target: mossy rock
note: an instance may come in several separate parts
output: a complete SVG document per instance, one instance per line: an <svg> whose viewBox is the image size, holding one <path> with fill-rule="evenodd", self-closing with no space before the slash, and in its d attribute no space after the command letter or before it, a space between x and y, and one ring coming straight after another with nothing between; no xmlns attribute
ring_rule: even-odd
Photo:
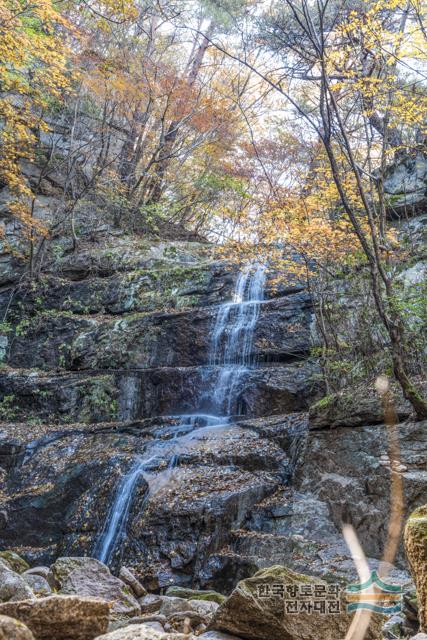
<svg viewBox="0 0 427 640"><path fill-rule="evenodd" d="M226 599L226 596L218 592L212 590L202 591L176 586L171 586L166 590L166 595L170 597L178 597L190 600L195 600L212 601L217 603L221 605Z"/></svg>
<svg viewBox="0 0 427 640"><path fill-rule="evenodd" d="M427 504L416 509L410 516L405 527L404 537L405 547L412 575L416 586L418 606L418 615L422 632L427 632Z"/></svg>
<svg viewBox="0 0 427 640"><path fill-rule="evenodd" d="M9 550L0 551L0 558L4 560L10 567L16 573L20 574L29 569L30 565L23 559L19 555L14 552Z"/></svg>
<svg viewBox="0 0 427 640"><path fill-rule="evenodd" d="M312 611L299 611L297 615L286 612L285 599L292 600L286 587L292 585L328 585L325 581L319 578L297 573L283 566L277 565L257 572L251 577L241 581L217 611L209 628L240 637L261 640L335 640L345 637L352 621L352 616L346 612L344 604L340 597L340 612L329 615ZM376 614L371 617L370 625L365 636L365 640L378 640L382 637L381 628L384 622L384 617ZM283 594L280 596L280 590L272 590L273 585L283 587Z"/></svg>

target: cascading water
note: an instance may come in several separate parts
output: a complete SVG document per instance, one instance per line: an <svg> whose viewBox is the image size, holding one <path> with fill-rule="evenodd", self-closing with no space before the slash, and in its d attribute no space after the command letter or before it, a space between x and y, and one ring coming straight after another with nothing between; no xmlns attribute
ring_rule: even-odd
<svg viewBox="0 0 427 640"><path fill-rule="evenodd" d="M249 367L254 361L252 353L253 336L259 314L260 304L264 298L265 270L260 264L255 267L249 265L238 275L233 301L222 305L217 316L212 339L210 359L210 364L219 366L219 374L216 381L214 393L214 410L224 414L229 417L232 413L239 414L238 407L233 413L233 404L235 403L238 386Z"/></svg>
<svg viewBox="0 0 427 640"><path fill-rule="evenodd" d="M199 412L174 416L180 421L176 428L179 435L166 441L157 440L148 445L143 457L136 461L118 485L116 494L94 552L95 557L109 565L115 550L122 539L127 526L135 489L139 479L143 477L148 482L149 488L147 499L167 483L181 452L196 444L211 428L220 434L221 430L233 428L232 416L240 413L239 408L238 393L245 375L255 363L253 355L253 338L261 304L264 298L265 268L258 264L249 264L239 273L232 301L221 305L218 309L212 334L209 357L209 374L205 381L199 400ZM156 459L169 460L168 469L160 474L152 474L148 471ZM201 412L201 406L206 407L205 411Z"/></svg>

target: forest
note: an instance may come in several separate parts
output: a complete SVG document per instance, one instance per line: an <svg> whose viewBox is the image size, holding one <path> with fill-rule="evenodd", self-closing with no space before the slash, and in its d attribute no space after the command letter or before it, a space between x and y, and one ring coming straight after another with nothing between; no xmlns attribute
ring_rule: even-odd
<svg viewBox="0 0 427 640"><path fill-rule="evenodd" d="M0 0L0 640L427 640L427 261L427 4L419 0Z"/></svg>

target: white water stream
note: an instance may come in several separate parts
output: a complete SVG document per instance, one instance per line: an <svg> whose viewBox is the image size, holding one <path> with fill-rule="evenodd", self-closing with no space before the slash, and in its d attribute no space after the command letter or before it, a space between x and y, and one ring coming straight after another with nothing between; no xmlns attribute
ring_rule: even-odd
<svg viewBox="0 0 427 640"><path fill-rule="evenodd" d="M125 533L136 486L142 476L150 486L147 499L162 488L169 480L180 454L195 446L211 431L220 432L231 428L233 415L239 414L238 392L247 371L254 365L253 350L253 339L261 303L264 299L265 271L263 265L251 264L243 269L238 276L232 301L219 306L212 334L209 356L209 375L201 389L200 405L208 405L210 413L183 414L175 417L179 419L179 424L174 428L181 434L167 441L159 440L150 443L141 457L137 459L119 483L110 509L95 548L94 555L104 563L110 563L117 547L122 540ZM150 472L154 461L169 460L167 472L157 473Z"/></svg>

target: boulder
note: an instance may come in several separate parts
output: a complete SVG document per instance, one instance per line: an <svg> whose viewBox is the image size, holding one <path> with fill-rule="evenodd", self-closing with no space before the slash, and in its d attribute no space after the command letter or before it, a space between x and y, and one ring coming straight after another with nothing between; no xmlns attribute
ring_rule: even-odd
<svg viewBox="0 0 427 640"><path fill-rule="evenodd" d="M160 622L154 621L150 621L152 622L147 622L146 621L145 626L160 632L163 633L165 631L163 626Z"/></svg>
<svg viewBox="0 0 427 640"><path fill-rule="evenodd" d="M145 624L139 624L137 625L131 625L116 630L98 637L97 640L190 640L188 634L174 633L169 633L161 632Z"/></svg>
<svg viewBox="0 0 427 640"><path fill-rule="evenodd" d="M119 573L119 578L126 584L131 588L136 597L140 598L147 595L147 591L135 576L130 569L126 568L127 567L122 566Z"/></svg>
<svg viewBox="0 0 427 640"><path fill-rule="evenodd" d="M8 550L0 552L0 558L6 562L14 572L20 574L29 569L29 564L17 554L15 552Z"/></svg>
<svg viewBox="0 0 427 640"><path fill-rule="evenodd" d="M188 604L190 605L191 609L195 611L208 620L212 617L220 605L215 602L199 600L188 600Z"/></svg>
<svg viewBox="0 0 427 640"><path fill-rule="evenodd" d="M22 574L22 578L31 589L36 596L47 596L51 594L52 590L47 580L43 577L39 575L33 574L27 574Z"/></svg>
<svg viewBox="0 0 427 640"><path fill-rule="evenodd" d="M293 572L282 566L274 566L258 571L255 575L240 582L225 602L217 611L211 624L211 629L225 632L253 640L325 640L334 640L344 638L351 623L352 618L349 614L342 612L343 605L338 601L341 605L341 612L333 614L316 613L312 610L300 610L302 599L293 600L298 607L298 613L287 612L284 598L280 595L281 589L287 594L286 587L295 586L314 589L314 585L323 585L326 589L328 584L319 579ZM371 621L370 627L365 636L365 640L376 640L381 638L381 627L383 619L376 615Z"/></svg>
<svg viewBox="0 0 427 640"><path fill-rule="evenodd" d="M0 602L6 602L36 598L32 590L21 576L10 569L8 564L0 560Z"/></svg>
<svg viewBox="0 0 427 640"><path fill-rule="evenodd" d="M211 590L205 590L207 591L193 589L177 586L170 586L166 591L166 596L177 597L194 600L199 600L212 601L221 604L226 600L226 596L218 592Z"/></svg>
<svg viewBox="0 0 427 640"><path fill-rule="evenodd" d="M92 598L56 595L38 599L0 604L0 615L5 615L19 620L27 626L38 640L90 640L105 632L108 626L109 610L108 603Z"/></svg>
<svg viewBox="0 0 427 640"><path fill-rule="evenodd" d="M427 634L423 633L420 633L415 636L411 637L410 640L427 640Z"/></svg>
<svg viewBox="0 0 427 640"><path fill-rule="evenodd" d="M28 628L28 627L21 622L13 618L4 615L0 615L0 640L34 640L34 637L32 633Z"/></svg>
<svg viewBox="0 0 427 640"><path fill-rule="evenodd" d="M138 600L141 608L141 613L144 614L152 613L160 610L163 601L163 597L155 594L149 594Z"/></svg>
<svg viewBox="0 0 427 640"><path fill-rule="evenodd" d="M195 610L186 599L175 597L170 597L164 596L160 610L160 614L165 616L168 618L175 614L190 611L194 612Z"/></svg>
<svg viewBox="0 0 427 640"><path fill-rule="evenodd" d="M404 616L397 614L390 617L385 623L382 629L382 632L384 640L394 640L403 636L403 632L405 621Z"/></svg>
<svg viewBox="0 0 427 640"><path fill-rule="evenodd" d="M84 557L64 557L57 560L51 567L54 579L61 594L75 594L81 596L92 596L112 603L112 617L119 618L131 617L140 614L140 606L131 592L130 588L119 579L112 575L107 566L95 559Z"/></svg>
<svg viewBox="0 0 427 640"><path fill-rule="evenodd" d="M217 631L213 631L211 630L198 636L199 639L204 640L242 640L236 636L229 635L229 634Z"/></svg>
<svg viewBox="0 0 427 640"><path fill-rule="evenodd" d="M418 606L418 615L420 623L420 630L427 633L427 504L414 510L408 520L405 527L404 538L406 553L409 562L412 575L416 586Z"/></svg>
<svg viewBox="0 0 427 640"><path fill-rule="evenodd" d="M23 578L26 579L25 576L38 576L44 578L49 585L51 589L55 587L55 582L50 567L41 566L37 566L29 569L25 571L22 575Z"/></svg>
<svg viewBox="0 0 427 640"><path fill-rule="evenodd" d="M23 575L38 575L43 577L47 580L49 581L49 576L51 572L50 568L45 566L37 566L29 569L24 572Z"/></svg>

